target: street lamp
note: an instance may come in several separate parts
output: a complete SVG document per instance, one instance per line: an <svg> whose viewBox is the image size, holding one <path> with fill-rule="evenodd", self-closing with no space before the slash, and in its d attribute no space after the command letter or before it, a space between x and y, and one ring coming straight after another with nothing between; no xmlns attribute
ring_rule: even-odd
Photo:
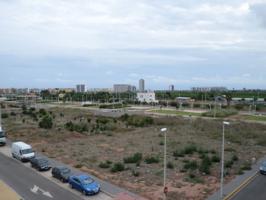
<svg viewBox="0 0 266 200"><path fill-rule="evenodd" d="M224 135L225 129L225 125L230 125L230 123L226 121L223 121L223 125L222 138L222 144L221 155L222 153L221 158L221 181L220 185L221 183L220 190L220 199L223 200L223 183L224 179L223 181L224 177L224 151L225 137L225 133Z"/></svg>
<svg viewBox="0 0 266 200"><path fill-rule="evenodd" d="M164 200L166 200L167 187L166 186L166 134L167 128L163 128L162 127L161 132L165 132L164 135L164 183L163 181L164 187Z"/></svg>

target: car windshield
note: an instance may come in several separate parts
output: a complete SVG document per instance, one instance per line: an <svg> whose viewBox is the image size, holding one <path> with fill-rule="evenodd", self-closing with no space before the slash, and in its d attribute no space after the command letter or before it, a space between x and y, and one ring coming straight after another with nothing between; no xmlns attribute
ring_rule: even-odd
<svg viewBox="0 0 266 200"><path fill-rule="evenodd" d="M83 184L86 185L90 184L94 182L94 180L90 178L87 178L83 180Z"/></svg>
<svg viewBox="0 0 266 200"><path fill-rule="evenodd" d="M5 137L5 133L2 131L0 131L0 137Z"/></svg>
<svg viewBox="0 0 266 200"><path fill-rule="evenodd" d="M262 166L265 167L266 167L266 162L263 162Z"/></svg>
<svg viewBox="0 0 266 200"><path fill-rule="evenodd" d="M62 175L63 174L67 174L70 173L70 169L65 168L61 170Z"/></svg>
<svg viewBox="0 0 266 200"><path fill-rule="evenodd" d="M26 154L33 153L32 149L23 149L25 150L21 150L22 155L23 154Z"/></svg>
<svg viewBox="0 0 266 200"><path fill-rule="evenodd" d="M38 163L43 164L49 163L47 162L49 161L42 159L38 160Z"/></svg>

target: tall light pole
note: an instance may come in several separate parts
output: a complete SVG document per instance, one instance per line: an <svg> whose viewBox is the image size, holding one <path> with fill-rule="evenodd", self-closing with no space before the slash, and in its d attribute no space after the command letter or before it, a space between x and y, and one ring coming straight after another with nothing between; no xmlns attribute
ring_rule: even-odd
<svg viewBox="0 0 266 200"><path fill-rule="evenodd" d="M221 183L220 190L220 199L223 200L223 189L224 173L224 152L225 136L225 125L230 125L230 123L225 121L223 121L223 125L222 138L222 142L221 157L221 180L220 185Z"/></svg>
<svg viewBox="0 0 266 200"><path fill-rule="evenodd" d="M167 193L166 189L167 191L166 184L166 156L167 152L166 141L166 136L167 136L166 134L167 128L163 128L162 127L161 132L164 132L164 178L163 182L164 188L164 195L163 199L166 200L166 191Z"/></svg>

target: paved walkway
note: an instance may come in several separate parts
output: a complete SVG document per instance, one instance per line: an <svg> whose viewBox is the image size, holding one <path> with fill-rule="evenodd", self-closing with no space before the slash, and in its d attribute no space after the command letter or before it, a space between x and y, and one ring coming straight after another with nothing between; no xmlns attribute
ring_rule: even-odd
<svg viewBox="0 0 266 200"><path fill-rule="evenodd" d="M239 175L234 179L230 182L228 184L224 185L224 197L228 196L231 193L236 189L245 181L256 174L257 173L262 162L266 160L266 156L259 160L253 165L251 170L249 171L245 171L243 175ZM220 200L220 190L219 190L208 198L207 200Z"/></svg>

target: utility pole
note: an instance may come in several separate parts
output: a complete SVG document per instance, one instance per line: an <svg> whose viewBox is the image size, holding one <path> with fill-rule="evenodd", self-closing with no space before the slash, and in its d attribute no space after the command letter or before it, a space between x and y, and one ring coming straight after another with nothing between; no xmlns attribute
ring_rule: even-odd
<svg viewBox="0 0 266 200"><path fill-rule="evenodd" d="M166 134L167 128L163 128L162 127L161 132L164 132L164 177L163 181L164 189L164 195L163 199L166 200L166 196L168 191L168 188L166 186L166 163L167 149L167 145L166 141L167 143L166 137L167 135Z"/></svg>
<svg viewBox="0 0 266 200"><path fill-rule="evenodd" d="M222 139L222 143L221 156L221 173L220 188L220 200L223 200L223 189L224 173L224 153L225 137L225 125L230 125L230 123L225 121L223 121Z"/></svg>

